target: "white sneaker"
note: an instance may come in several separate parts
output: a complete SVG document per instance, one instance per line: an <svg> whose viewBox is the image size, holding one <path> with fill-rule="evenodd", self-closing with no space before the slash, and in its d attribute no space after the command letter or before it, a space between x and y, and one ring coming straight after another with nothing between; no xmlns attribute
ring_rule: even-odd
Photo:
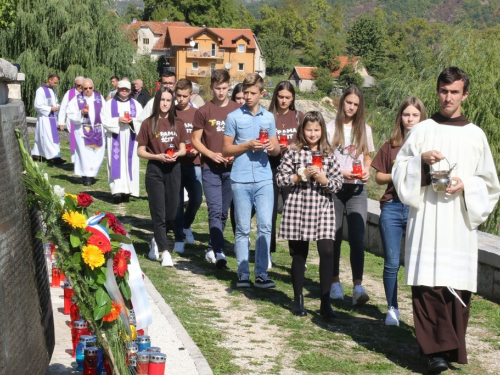
<svg viewBox="0 0 500 375"><path fill-rule="evenodd" d="M157 245L155 240L154 238L154 236L150 242L150 251L148 255L148 258L155 261L159 260L159 253Z"/></svg>
<svg viewBox="0 0 500 375"><path fill-rule="evenodd" d="M191 230L191 228L187 228L189 229L183 229L183 232L185 236L185 242L188 244L194 244L194 238L193 234Z"/></svg>
<svg viewBox="0 0 500 375"><path fill-rule="evenodd" d="M224 252L221 252L216 254L216 261L215 263L217 268L222 269L226 268L227 260L225 255Z"/></svg>
<svg viewBox="0 0 500 375"><path fill-rule="evenodd" d="M369 299L369 297L365 289L362 285L355 285L353 289L353 295L352 297L353 305L359 305L357 306L364 305Z"/></svg>
<svg viewBox="0 0 500 375"><path fill-rule="evenodd" d="M173 251L177 253L184 253L184 242L175 242L174 248Z"/></svg>
<svg viewBox="0 0 500 375"><path fill-rule="evenodd" d="M272 268L272 264L273 258L270 252L269 254L268 261L268 265L267 270L271 270Z"/></svg>
<svg viewBox="0 0 500 375"><path fill-rule="evenodd" d="M331 284L330 298L333 299L338 299L343 300L344 298L344 292L343 287L340 282L335 282Z"/></svg>
<svg viewBox="0 0 500 375"><path fill-rule="evenodd" d="M170 254L168 251L164 251L162 254L162 264L160 264L164 267L173 267L173 262Z"/></svg>
<svg viewBox="0 0 500 375"><path fill-rule="evenodd" d="M214 254L213 250L209 250L211 251L206 251L205 259L210 263L215 264L216 262L215 254Z"/></svg>
<svg viewBox="0 0 500 375"><path fill-rule="evenodd" d="M391 306L388 310L385 321L385 325L390 326L399 326L399 322L400 316L399 310Z"/></svg>

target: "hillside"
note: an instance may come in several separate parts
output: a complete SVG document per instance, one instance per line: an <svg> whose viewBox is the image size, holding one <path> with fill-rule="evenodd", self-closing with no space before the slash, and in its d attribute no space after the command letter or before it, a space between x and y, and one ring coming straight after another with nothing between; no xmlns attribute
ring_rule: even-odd
<svg viewBox="0 0 500 375"><path fill-rule="evenodd" d="M439 21L451 24L456 24L462 22L468 22L476 28L483 28L497 26L500 22L500 0L352 0L348 1L342 0L326 0L332 6L340 4L344 7L345 13L344 20L351 20L362 14L373 10L378 7L389 15L394 15L394 22L406 20L413 17L422 17L429 21ZM245 3L247 9L257 17L259 13L260 8L266 5L273 7L277 7L283 3L283 0L262 0Z"/></svg>

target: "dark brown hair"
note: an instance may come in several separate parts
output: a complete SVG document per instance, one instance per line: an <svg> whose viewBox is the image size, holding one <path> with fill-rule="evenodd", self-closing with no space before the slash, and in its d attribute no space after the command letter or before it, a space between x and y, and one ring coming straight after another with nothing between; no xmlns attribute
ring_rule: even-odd
<svg viewBox="0 0 500 375"><path fill-rule="evenodd" d="M164 92L170 93L172 97L172 103L167 116L170 128L175 128L175 108L174 95L172 91L168 88L162 86L155 94L153 106L152 110L152 114L147 119L151 119L152 127L152 133L155 134L157 133L158 124L160 113L160 107L161 97Z"/></svg>
<svg viewBox="0 0 500 375"><path fill-rule="evenodd" d="M423 103L419 98L413 97L409 97L402 103L397 113L396 122L389 142L393 148L404 144L405 138L405 131L402 120L402 115L405 109L411 106L413 106L420 111L420 121L426 120L427 116L425 107Z"/></svg>
<svg viewBox="0 0 500 375"><path fill-rule="evenodd" d="M458 67L447 67L442 71L438 77L437 82L437 92L440 88L440 83L450 84L454 82L459 80L463 81L464 85L462 94L468 93L469 82L469 78L467 74Z"/></svg>
<svg viewBox="0 0 500 375"><path fill-rule="evenodd" d="M356 86L351 86L345 90L340 99L339 106L335 121L335 129L332 144L334 148L341 144L342 147L346 147L350 145L345 145L344 129L344 125L346 118L344 111L344 104L346 97L352 94L356 95L359 99L358 109L352 120L352 130L351 143L356 146L356 158L362 153L369 153L366 129L364 107L364 99L363 92Z"/></svg>
<svg viewBox="0 0 500 375"><path fill-rule="evenodd" d="M305 128L308 123L312 123L319 122L321 129L321 137L318 146L318 150L322 152L325 156L333 152L333 149L328 141L326 125L323 117L320 112L316 111L310 111L305 114L301 124L299 126L297 132L297 139L295 145L296 150L298 151L302 150L304 146L308 146L304 133Z"/></svg>
<svg viewBox="0 0 500 375"><path fill-rule="evenodd" d="M184 90L188 89L191 93L193 91L193 87L192 82L188 79L187 79L183 78L185 79L181 79L176 83L175 90Z"/></svg>
<svg viewBox="0 0 500 375"><path fill-rule="evenodd" d="M295 110L295 90L293 85L288 81L280 81L274 90L272 99L268 110L272 113L276 113L277 112L278 102L278 98L277 98L279 91L285 90L289 91L292 95L292 100L289 107L289 110Z"/></svg>
<svg viewBox="0 0 500 375"><path fill-rule="evenodd" d="M228 83L230 82L230 76L228 71L224 69L217 69L212 72L211 79L211 86L215 84Z"/></svg>

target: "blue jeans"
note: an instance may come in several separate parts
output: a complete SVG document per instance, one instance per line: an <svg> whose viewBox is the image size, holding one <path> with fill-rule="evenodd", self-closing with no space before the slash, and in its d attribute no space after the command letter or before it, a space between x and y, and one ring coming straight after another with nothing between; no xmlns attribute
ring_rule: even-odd
<svg viewBox="0 0 500 375"><path fill-rule="evenodd" d="M176 242L183 242L184 238L183 229L189 229L195 218L197 212L202 202L202 183L201 166L188 165L186 166L181 165L181 176L180 195L179 206L176 214L174 232ZM186 209L184 210L184 188L186 189L189 199Z"/></svg>
<svg viewBox="0 0 500 375"><path fill-rule="evenodd" d="M232 182L232 188L234 199L235 214L236 222L235 245L235 250L238 267L238 276L244 274L249 275L249 248L248 239L250 234L252 206L255 208L257 219L257 238L255 248L255 275L266 273L268 266L272 226L273 194L273 180L264 180L264 181L252 183L240 183Z"/></svg>
<svg viewBox="0 0 500 375"><path fill-rule="evenodd" d="M400 253L402 236L406 228L409 209L409 206L402 204L396 195L394 198L386 202L382 208L379 223L379 229L382 241L384 253L384 262L383 281L388 307L398 308L397 295L397 276L400 265Z"/></svg>
<svg viewBox="0 0 500 375"><path fill-rule="evenodd" d="M210 238L207 251L213 250L216 254L224 251L224 232L228 215L228 211L233 197L231 189L230 171L223 169L207 167L202 167L202 174L203 188L205 195L208 211Z"/></svg>

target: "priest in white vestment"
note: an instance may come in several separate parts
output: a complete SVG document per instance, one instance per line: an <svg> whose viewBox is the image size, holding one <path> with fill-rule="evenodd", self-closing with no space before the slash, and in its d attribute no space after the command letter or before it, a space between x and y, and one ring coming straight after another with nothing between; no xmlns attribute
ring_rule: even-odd
<svg viewBox="0 0 500 375"><path fill-rule="evenodd" d="M500 188L497 171L485 133L477 126L469 122L461 113L461 102L468 97L468 76L458 68L451 67L444 70L438 78L439 113L413 127L405 143L398 154L392 172L392 176L397 193L403 203L410 206L405 247L405 263L406 283L412 286L412 293L416 336L423 354L429 355L429 373L448 370L448 362L467 363L465 336L468 320L471 294L477 290L478 251L478 227L494 209L500 195ZM436 193L430 183L430 172L450 169L448 162L457 166L450 173L451 181L445 191Z"/></svg>
<svg viewBox="0 0 500 375"><path fill-rule="evenodd" d="M138 197L140 189L139 176L139 159L137 155L137 142L135 142L136 135L139 133L141 123L137 118L143 109L140 103L129 97L131 90L131 85L129 81L121 80L117 85L118 91L116 96L104 104L101 115L101 120L106 131L108 164L108 178L114 203L128 202L130 195Z"/></svg>
<svg viewBox="0 0 500 375"><path fill-rule="evenodd" d="M105 99L98 92L94 91L94 85L91 79L87 78L83 80L83 93L79 94L70 101L67 111L67 116L72 123L74 128L75 143L74 162L74 174L82 176L83 185L89 186L95 183L95 177L98 173L104 158L105 146L105 137L104 130L101 119L101 114Z"/></svg>
<svg viewBox="0 0 500 375"><path fill-rule="evenodd" d="M75 98L78 94L82 93L83 87L83 81L84 77L79 76L74 79L74 87L67 91L63 97L60 107L58 115L58 124L60 129L64 130L65 127L70 134L70 146L71 156L72 162L74 162L75 142L74 130L74 126L67 115L67 111L68 105L74 97Z"/></svg>
<svg viewBox="0 0 500 375"><path fill-rule="evenodd" d="M52 73L46 83L37 89L34 106L37 113L37 118L35 134L35 141L34 146L31 152L33 159L46 160L57 165L65 163L67 160L62 159L60 153L60 143L57 125L57 114L59 110L59 106L55 88L59 82L59 76Z"/></svg>

